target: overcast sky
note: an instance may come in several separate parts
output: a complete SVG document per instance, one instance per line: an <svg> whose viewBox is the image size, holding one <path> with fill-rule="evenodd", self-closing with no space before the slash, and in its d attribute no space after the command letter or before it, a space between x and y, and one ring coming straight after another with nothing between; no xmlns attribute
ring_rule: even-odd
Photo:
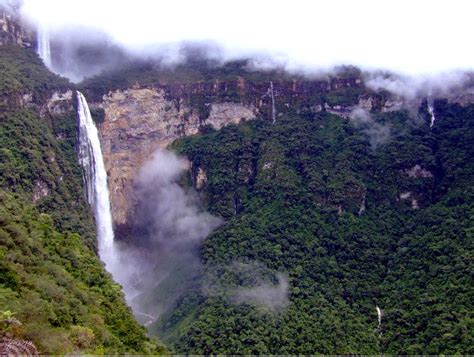
<svg viewBox="0 0 474 357"><path fill-rule="evenodd" d="M311 0L290 0L286 1L268 0L159 0L25 0L22 11L24 15L35 23L43 23L50 28L53 37L66 27L80 25L104 31L120 44L134 51L141 51L155 45L167 45L183 41L213 41L222 47L227 58L232 58L259 53L268 54L291 67L323 68L339 64L353 64L369 69L378 68L387 69L407 74L430 74L458 69L474 69L473 23L474 0L427 1L423 0L332 0L323 1Z"/></svg>

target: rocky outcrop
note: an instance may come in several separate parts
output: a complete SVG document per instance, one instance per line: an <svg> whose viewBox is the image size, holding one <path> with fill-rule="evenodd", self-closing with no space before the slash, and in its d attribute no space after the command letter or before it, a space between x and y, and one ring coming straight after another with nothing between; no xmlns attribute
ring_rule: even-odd
<svg viewBox="0 0 474 357"><path fill-rule="evenodd" d="M209 103L210 110L207 118L200 117L198 108L193 107L181 99L170 99L166 94L165 90L153 88L134 88L122 91L117 91L109 93L98 106L104 110L105 114L104 120L99 126L102 149L109 180L109 187L113 218L116 226L125 225L134 203L133 186L134 178L140 168L157 148L164 148L177 138L198 133L200 125L211 125L214 129L219 129L226 125L255 118L257 110L253 106L235 103ZM199 185L204 185L204 177L199 178Z"/></svg>
<svg viewBox="0 0 474 357"><path fill-rule="evenodd" d="M32 37L31 33L24 28L15 18L9 9L3 8L0 3L0 46L7 45L18 45L24 47L32 47Z"/></svg>
<svg viewBox="0 0 474 357"><path fill-rule="evenodd" d="M231 123L237 124L242 121L254 119L256 110L251 106L248 107L240 104L232 103L216 103L211 105L209 117L203 122L212 126L213 128L218 129L222 128L222 127Z"/></svg>
<svg viewBox="0 0 474 357"><path fill-rule="evenodd" d="M47 111L50 115L61 115L70 112L74 110L73 99L73 94L72 90L68 90L64 92L56 91L52 93L51 97L47 100L45 108L42 109Z"/></svg>
<svg viewBox="0 0 474 357"><path fill-rule="evenodd" d="M418 164L415 165L409 169L405 170L406 173L409 177L414 178L433 178L434 176L432 172L422 167Z"/></svg>

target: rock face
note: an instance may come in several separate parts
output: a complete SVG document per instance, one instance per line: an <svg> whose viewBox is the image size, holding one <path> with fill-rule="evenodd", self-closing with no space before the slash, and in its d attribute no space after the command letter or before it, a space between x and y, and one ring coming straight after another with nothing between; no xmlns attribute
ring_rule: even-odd
<svg viewBox="0 0 474 357"><path fill-rule="evenodd" d="M212 125L212 128L219 129L228 124L233 123L237 124L243 120L250 120L255 118L255 109L252 107L248 107L240 104L232 103L216 103L211 105L211 108L209 116L204 123Z"/></svg>
<svg viewBox="0 0 474 357"><path fill-rule="evenodd" d="M0 3L0 46L5 45L18 45L24 47L32 47L31 35L24 27L20 25L13 15L9 13L8 9L2 8L2 5Z"/></svg>
<svg viewBox="0 0 474 357"><path fill-rule="evenodd" d="M195 82L176 84L166 84L142 88L138 85L132 88L112 91L102 96L101 100L86 92L86 96L92 98L91 109L100 108L105 112L104 120L99 124L102 149L109 180L109 187L113 218L116 232L120 234L127 231L129 218L133 217L134 197L134 180L140 168L156 149L166 147L174 140L180 137L197 134L201 125L210 125L217 130L231 123L238 123L243 120L251 120L258 116L271 120L275 110L277 114L286 112L313 113L324 111L347 117L354 107L361 106L370 110L384 110L379 97L369 94L361 81L353 78L346 79L294 80L273 81L272 83L247 81L242 76L232 80L208 82ZM201 189L206 183L206 173L196 170L193 174L193 182L196 189ZM347 91L358 93L351 101L339 103L331 93L337 93L344 98ZM252 168L242 168L248 175Z"/></svg>
<svg viewBox="0 0 474 357"><path fill-rule="evenodd" d="M51 114L56 115L63 114L74 110L72 98L73 98L73 94L72 90L68 90L64 92L54 91L51 96L47 101L46 106L47 111Z"/></svg>
<svg viewBox="0 0 474 357"><path fill-rule="evenodd" d="M271 121L274 114L277 122L280 115L291 114L314 116L316 112L329 112L345 118L356 108L363 109L369 112L386 112L408 108L417 112L422 105L422 98L413 103L397 97L374 91L366 87L361 77L305 79L296 79L250 80L240 76L223 80L189 80L182 82L163 81L141 86L137 84L131 88L113 89L108 92L104 89L84 88L84 92L89 100L91 109L101 109L105 113L103 120L99 120L99 129L106 169L108 174L113 218L116 230L120 234L121 229L126 230L129 218L133 217L134 197L134 180L140 168L156 149L166 147L177 138L198 133L200 127L207 124L218 130L229 124L259 117ZM206 173L193 168L192 177L195 188L200 189L206 185ZM415 166L405 172L409 177L420 178L430 178L430 172L423 168ZM366 190L355 187L353 191L353 206L360 210ZM64 102L53 96L52 100L60 111ZM243 175L251 176L253 168L242 167ZM261 170L271 170L271 162ZM54 106L48 110L55 111ZM419 205L415 200L414 207Z"/></svg>
<svg viewBox="0 0 474 357"><path fill-rule="evenodd" d="M98 106L104 110L105 114L104 121L99 126L101 141L105 164L109 179L109 187L113 218L116 226L120 231L120 226L125 225L133 207L133 186L134 178L140 168L157 148L164 148L177 138L198 133L199 127L203 125L210 125L217 130L231 123L238 123L242 120L250 120L256 117L257 110L252 106L235 103L209 103L210 109L208 118L201 119L196 109L187 104L181 99L174 100L167 98L164 89L144 88L134 88L126 90L109 93Z"/></svg>

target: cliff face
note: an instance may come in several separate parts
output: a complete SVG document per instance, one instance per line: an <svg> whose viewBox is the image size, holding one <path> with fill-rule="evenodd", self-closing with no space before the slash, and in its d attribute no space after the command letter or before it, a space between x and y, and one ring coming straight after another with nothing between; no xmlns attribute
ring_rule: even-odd
<svg viewBox="0 0 474 357"><path fill-rule="evenodd" d="M0 5L0 46L9 45L17 45L23 47L32 47L32 34L26 30L24 26L20 25L13 15L6 10L2 8L2 5Z"/></svg>
<svg viewBox="0 0 474 357"><path fill-rule="evenodd" d="M109 179L109 187L113 219L118 235L128 230L134 207L134 180L140 168L156 149L166 147L177 138L197 134L201 126L209 125L217 130L229 124L260 117L270 120L277 119L285 113L290 112L313 114L322 111L326 111L346 117L354 107L383 111L391 110L390 101L386 107L380 97L367 90L359 78L308 81L294 80L285 80L270 82L254 82L238 76L234 80L175 84L165 84L143 88L138 85L128 89L112 91L102 97L102 101L90 104L92 108L101 108L105 115L99 126L105 164ZM202 185L203 177L193 177L197 189Z"/></svg>
<svg viewBox="0 0 474 357"><path fill-rule="evenodd" d="M84 88L87 97L92 98L91 109L102 109L105 115L99 126L106 168L108 173L113 218L117 232L127 229L129 219L133 217L134 197L134 179L140 168L156 149L166 147L177 138L197 134L202 126L209 125L217 130L232 123L259 118L271 121L275 118L276 122L285 114L307 115L311 117L317 112L329 112L347 119L355 107L374 113L379 113L408 109L416 115L419 110L423 110L423 97L409 102L402 98L390 95L386 92L376 92L366 87L363 78L359 75L344 77L331 77L313 80L279 77L254 80L238 75L224 80L189 80L185 82L177 83L171 81L142 85L136 84L125 89L112 89L99 100L97 94L90 88ZM206 173L193 168L193 181L197 189L203 186ZM364 192L357 191L358 202L363 200Z"/></svg>
<svg viewBox="0 0 474 357"><path fill-rule="evenodd" d="M209 114L207 118L201 119L197 110L181 99L173 100L167 97L163 89L136 88L123 91L118 91L108 94L99 105L105 112L104 120L100 127L101 141L106 168L109 176L109 185L114 222L118 226L126 224L128 216L133 205L133 180L139 169L155 150L159 148L164 148L179 137L197 134L200 126L209 125L218 130L227 124L254 119L258 111L254 106L230 102L209 104Z"/></svg>

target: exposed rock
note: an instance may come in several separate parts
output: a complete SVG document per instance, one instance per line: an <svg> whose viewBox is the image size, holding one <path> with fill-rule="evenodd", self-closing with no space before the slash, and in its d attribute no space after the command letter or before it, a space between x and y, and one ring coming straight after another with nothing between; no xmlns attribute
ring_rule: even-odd
<svg viewBox="0 0 474 357"><path fill-rule="evenodd" d="M16 20L12 14L8 13L6 9L2 8L2 6L0 3L0 46L5 45L18 45L24 47L31 47L31 34Z"/></svg>
<svg viewBox="0 0 474 357"><path fill-rule="evenodd" d="M423 168L418 164L416 164L416 165L409 169L405 171L408 176L414 178L432 178L433 176L432 172L428 170Z"/></svg>
<svg viewBox="0 0 474 357"><path fill-rule="evenodd" d="M22 98L21 102L21 106L25 106L26 107L30 105L33 101L33 94L31 93L25 93L27 94L23 94L21 98Z"/></svg>
<svg viewBox="0 0 474 357"><path fill-rule="evenodd" d="M405 104L402 98L393 98L395 99L390 99L386 100L382 108L382 112L388 112L401 110L403 109Z"/></svg>
<svg viewBox="0 0 474 357"><path fill-rule="evenodd" d="M164 148L177 138L198 133L200 126L209 125L218 130L226 125L252 119L259 117L270 121L275 110L279 114L294 111L311 115L318 112L325 111L347 118L355 108L361 108L368 112L386 112L414 107L418 109L421 101L407 103L406 99L391 96L368 89L360 78L330 78L310 80L303 79L250 81L239 75L232 79L208 81L167 82L165 78L154 84L144 88L137 83L133 88L108 93L100 98L104 92L90 92L90 109L104 109L104 121L99 124L103 153L109 181L113 220L116 225L125 225L134 204L133 191L133 180L139 169L156 149ZM364 190L356 184L342 205L343 209L356 213L364 211ZM248 163L239 164L239 179L247 183L255 174L252 165ZM270 155L261 165L261 171L270 178L278 164L273 162ZM429 170L415 167L405 172L411 177L431 177ZM198 169L194 173L194 186L200 190L205 184L205 174ZM346 92L344 88L351 88L350 93L355 93L349 101L340 101L337 97ZM274 95L273 102L268 90L273 85ZM332 90L340 91L328 101ZM419 199L423 197L417 194ZM340 202L332 202L336 205Z"/></svg>
<svg viewBox="0 0 474 357"><path fill-rule="evenodd" d="M59 92L55 91L47 102L46 107L48 111L51 115L58 115L73 111L73 94L72 90L69 90L65 92Z"/></svg>
<svg viewBox="0 0 474 357"><path fill-rule="evenodd" d="M215 129L219 129L224 126L230 123L238 124L241 120L250 120L255 118L255 109L251 106L252 107L247 107L240 104L232 103L215 103L217 104L212 104L210 114L208 118L205 121L206 124L211 124Z"/></svg>
<svg viewBox="0 0 474 357"><path fill-rule="evenodd" d="M412 194L411 192L402 192L401 194L400 192L399 198L402 200L410 198Z"/></svg>
<svg viewBox="0 0 474 357"><path fill-rule="evenodd" d="M32 201L33 203L37 203L40 199L49 195L49 189L46 183L42 181L36 181L33 190Z"/></svg>
<svg viewBox="0 0 474 357"><path fill-rule="evenodd" d="M195 188L198 190L202 189L205 185L207 182L207 175L205 171L205 170L200 167L199 166L195 179Z"/></svg>
<svg viewBox="0 0 474 357"><path fill-rule="evenodd" d="M134 178L143 164L156 149L166 147L174 140L180 137L196 134L201 125L210 124L217 130L231 123L238 123L242 120L249 120L255 118L254 107L236 103L213 103L208 117L204 120L200 119L198 110L179 98L170 99L163 89L149 88L134 88L128 90L109 93L99 105L105 112L104 122L99 125L103 154L108 177L113 220L116 225L126 224L130 210L134 203L133 186ZM195 185L204 185L204 177L202 173Z"/></svg>
<svg viewBox="0 0 474 357"><path fill-rule="evenodd" d="M405 192L400 193L399 198L399 200L410 200L412 209L417 209L419 208L419 204L413 193L409 191Z"/></svg>
<svg viewBox="0 0 474 357"><path fill-rule="evenodd" d="M359 100L358 107L365 110L370 112L375 106L375 100L373 97L369 97L367 98L360 98Z"/></svg>

